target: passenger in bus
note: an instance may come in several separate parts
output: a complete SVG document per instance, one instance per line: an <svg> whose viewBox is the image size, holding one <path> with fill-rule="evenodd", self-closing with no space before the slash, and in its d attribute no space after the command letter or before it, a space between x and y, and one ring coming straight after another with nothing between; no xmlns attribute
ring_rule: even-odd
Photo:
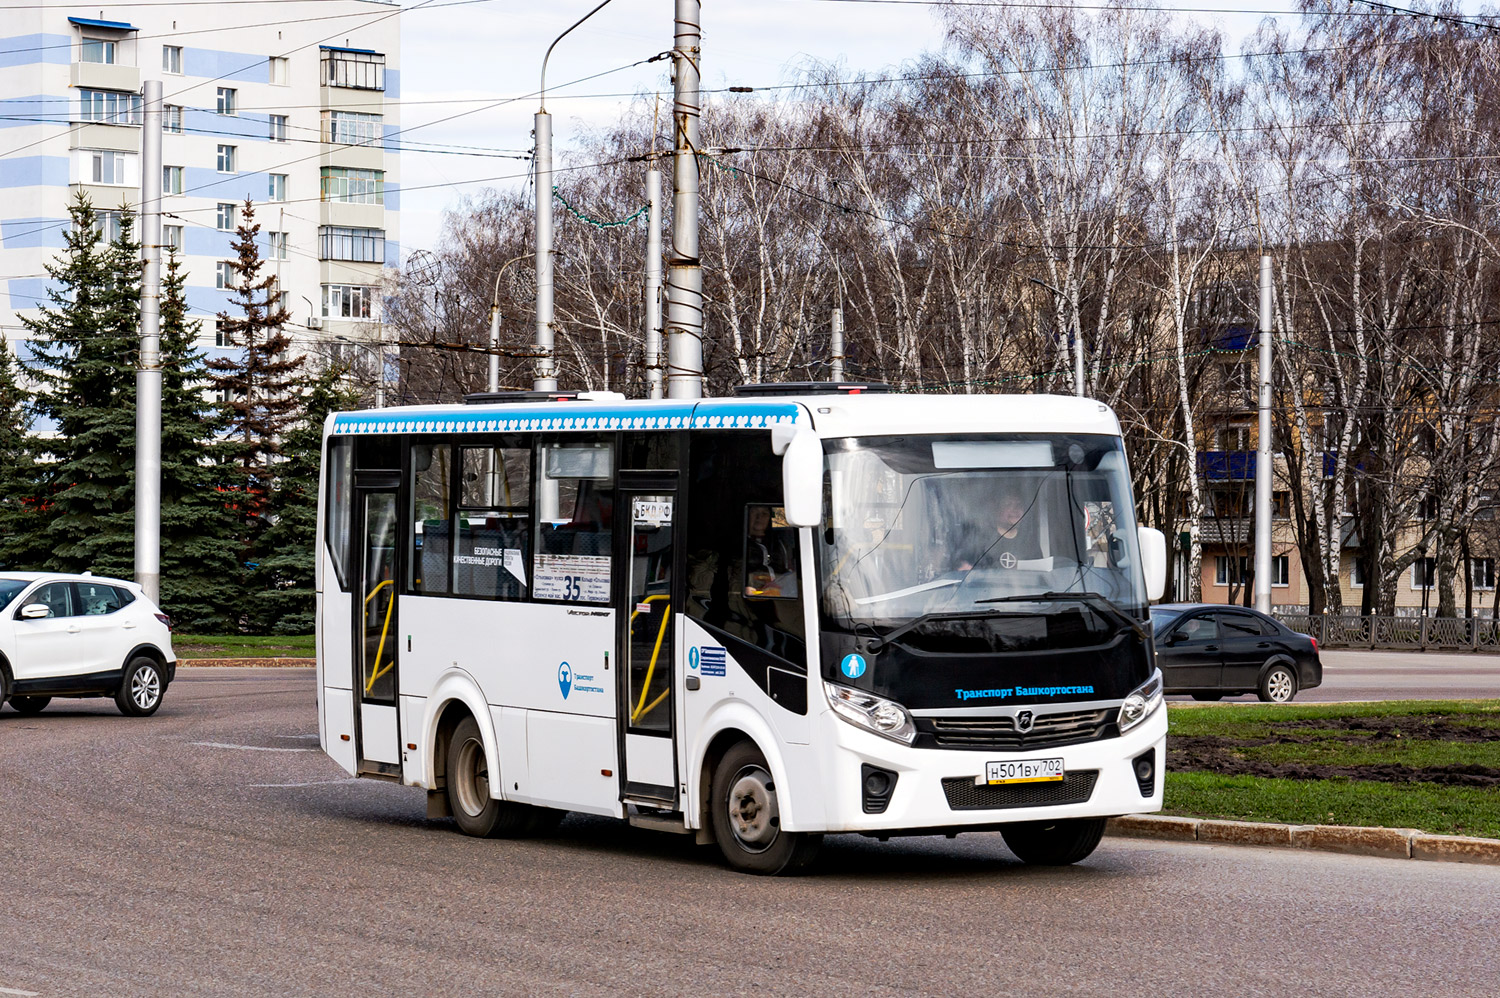
<svg viewBox="0 0 1500 998"><path fill-rule="evenodd" d="M1038 568L1049 567L1037 563L1046 561L1041 542L1041 522L1037 510L1039 503L1038 494L1012 486L1004 489L994 501L986 524L970 525L970 529L957 547L957 570L966 572L975 568L1011 570L1018 568Z"/></svg>
<svg viewBox="0 0 1500 998"><path fill-rule="evenodd" d="M771 506L763 504L747 505L744 563L745 595L749 597L780 598L795 598L797 594L797 581L794 544L787 543L788 527L773 527L774 514Z"/></svg>

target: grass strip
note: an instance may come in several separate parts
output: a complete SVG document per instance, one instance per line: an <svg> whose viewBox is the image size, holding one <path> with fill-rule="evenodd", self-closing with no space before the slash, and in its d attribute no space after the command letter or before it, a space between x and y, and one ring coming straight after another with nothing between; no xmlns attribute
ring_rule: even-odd
<svg viewBox="0 0 1500 998"><path fill-rule="evenodd" d="M180 658L193 659L240 658L315 658L315 637L311 635L273 635L269 636L251 635L202 635L174 634L172 639L173 649Z"/></svg>

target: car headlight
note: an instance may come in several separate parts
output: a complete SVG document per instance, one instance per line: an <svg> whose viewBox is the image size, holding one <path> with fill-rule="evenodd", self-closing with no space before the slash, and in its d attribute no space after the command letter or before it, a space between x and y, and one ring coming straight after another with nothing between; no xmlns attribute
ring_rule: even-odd
<svg viewBox="0 0 1500 998"><path fill-rule="evenodd" d="M1124 699L1118 717L1118 727L1122 734L1148 717L1163 703L1163 685L1161 672L1157 669L1148 680L1133 691Z"/></svg>
<svg viewBox="0 0 1500 998"><path fill-rule="evenodd" d="M910 745L915 738L916 730L911 717L904 707L894 701L842 685L825 682L825 691L831 707L838 715L856 725L895 741Z"/></svg>

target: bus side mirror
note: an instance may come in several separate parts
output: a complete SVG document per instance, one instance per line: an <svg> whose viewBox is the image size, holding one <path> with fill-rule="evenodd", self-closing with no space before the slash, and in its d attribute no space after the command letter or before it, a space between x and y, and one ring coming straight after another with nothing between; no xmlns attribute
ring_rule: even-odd
<svg viewBox="0 0 1500 998"><path fill-rule="evenodd" d="M1161 598L1165 590L1167 561L1165 536L1162 532L1153 528L1138 526L1138 540L1148 600L1155 601Z"/></svg>
<svg viewBox="0 0 1500 998"><path fill-rule="evenodd" d="M785 446L782 469L784 514L787 524L794 527L815 527L821 523L822 503L823 456L820 439L811 428L800 427Z"/></svg>

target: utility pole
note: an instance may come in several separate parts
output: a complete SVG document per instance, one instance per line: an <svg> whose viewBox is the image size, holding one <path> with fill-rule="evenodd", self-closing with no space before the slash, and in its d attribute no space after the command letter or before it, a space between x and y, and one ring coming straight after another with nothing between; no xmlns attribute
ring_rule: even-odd
<svg viewBox="0 0 1500 998"><path fill-rule="evenodd" d="M661 175L654 158L647 172L648 229L645 268L646 275L644 319L645 361L649 399L663 398L663 380L661 362L662 330L662 250L661 233L662 215L661 192Z"/></svg>
<svg viewBox="0 0 1500 998"><path fill-rule="evenodd" d="M537 391L551 391L557 388L553 362L554 270L552 197L551 120L543 105L534 118L535 148L535 195L536 217L535 252L536 284L535 346L537 356L533 387Z"/></svg>
<svg viewBox="0 0 1500 998"><path fill-rule="evenodd" d="M674 88L673 121L674 136L672 253L668 262L666 283L667 397L675 399L702 398L703 334L704 320L701 264L699 254L699 166L698 161L700 108L700 32L701 0L675 0L675 28L672 55Z"/></svg>
<svg viewBox="0 0 1500 998"><path fill-rule="evenodd" d="M144 82L140 216L144 264L141 303L140 351L137 378L135 522L134 550L135 580L154 604L160 601L160 556L162 393L162 375L160 349L161 211L163 173L162 162L162 83L154 80Z"/></svg>
<svg viewBox="0 0 1500 998"><path fill-rule="evenodd" d="M1259 347L1258 448L1255 477L1254 603L1257 610L1269 614L1272 608L1271 594L1272 466L1271 392L1272 362L1272 263L1269 254L1260 257L1259 290L1259 314L1260 320Z"/></svg>
<svg viewBox="0 0 1500 998"><path fill-rule="evenodd" d="M844 378L844 314L841 304L833 309L831 319L830 348L831 359L830 370L830 381L835 382L842 382Z"/></svg>

